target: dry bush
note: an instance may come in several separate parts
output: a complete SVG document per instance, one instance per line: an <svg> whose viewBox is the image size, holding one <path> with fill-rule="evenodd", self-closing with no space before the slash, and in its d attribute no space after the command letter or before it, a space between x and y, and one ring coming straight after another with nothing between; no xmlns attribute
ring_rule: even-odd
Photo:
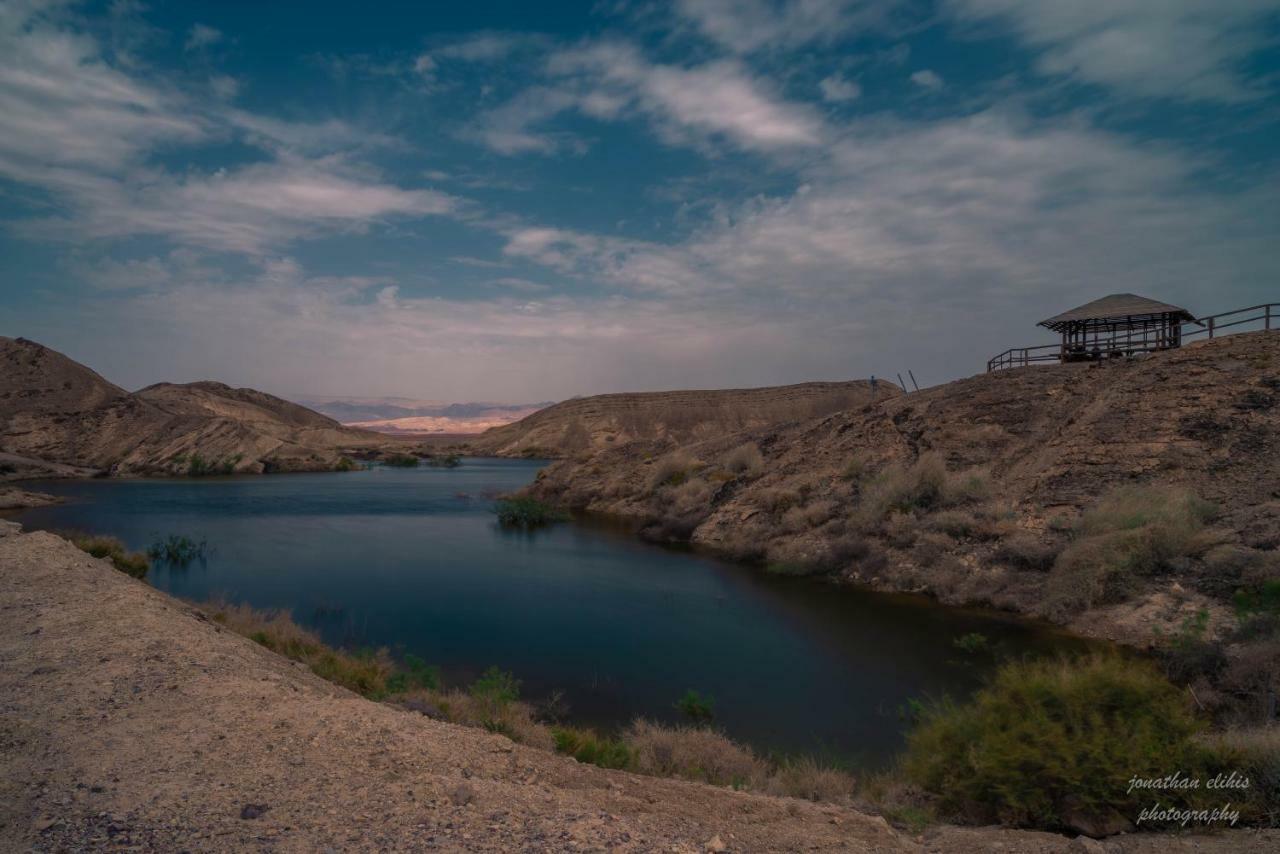
<svg viewBox="0 0 1280 854"><path fill-rule="evenodd" d="M930 530L946 534L957 539L971 539L982 529L983 525L972 513L960 510L948 510L939 512L927 517L926 524Z"/></svg>
<svg viewBox="0 0 1280 854"><path fill-rule="evenodd" d="M1000 543L995 552L995 559L1019 568L1040 571L1046 571L1051 568L1061 549L1059 545L1045 542L1032 533L1024 532L1007 537Z"/></svg>
<svg viewBox="0 0 1280 854"><path fill-rule="evenodd" d="M767 765L749 749L710 729L685 726L669 727L638 719L625 732L623 740L632 751L634 769L640 773L663 777L673 777L739 788L758 788L767 778Z"/></svg>
<svg viewBox="0 0 1280 854"><path fill-rule="evenodd" d="M1187 559L1200 554L1213 543L1213 535L1206 535L1205 524L1215 515L1215 508L1184 488L1152 486L1139 487L1125 486L1111 491L1081 517L1076 537L1057 558L1048 582L1047 612L1059 620L1096 604L1122 601L1136 592L1145 577L1168 571Z"/></svg>
<svg viewBox="0 0 1280 854"><path fill-rule="evenodd" d="M821 500L802 506L793 507L785 512L782 517L782 528L789 533L800 533L820 526L832 518L836 512L837 506L835 502L828 500Z"/></svg>
<svg viewBox="0 0 1280 854"><path fill-rule="evenodd" d="M708 507L713 493L712 487L704 481L695 479L686 481L680 485L670 488L667 493L670 504L676 511L683 513Z"/></svg>
<svg viewBox="0 0 1280 854"><path fill-rule="evenodd" d="M955 473L949 472L941 455L932 452L921 455L912 465L892 464L866 482L861 493L860 517L866 527L876 527L894 512L927 514L951 507L975 503L986 499L990 491L989 475L983 470L975 470Z"/></svg>
<svg viewBox="0 0 1280 854"><path fill-rule="evenodd" d="M772 772L765 785L765 790L768 794L800 798L813 801L840 802L849 800L852 796L856 782L850 774L838 768L823 765L813 758L806 757L783 763Z"/></svg>
<svg viewBox="0 0 1280 854"><path fill-rule="evenodd" d="M453 689L447 691L421 692L442 714L445 720L456 724L483 729L504 735L516 742L549 751L555 747L551 729L537 720L532 704L517 700L498 702L473 692Z"/></svg>
<svg viewBox="0 0 1280 854"><path fill-rule="evenodd" d="M756 477L764 470L764 459L757 445L753 443L745 443L732 450L725 456L723 463L726 469L737 475L747 477Z"/></svg>
<svg viewBox="0 0 1280 854"><path fill-rule="evenodd" d="M920 534L920 526L916 517L910 514L895 511L890 514L883 526L883 533L885 538L892 547L903 549L910 548L916 541Z"/></svg>
<svg viewBox="0 0 1280 854"><path fill-rule="evenodd" d="M955 548L956 541L946 534L939 532L930 532L920 535L916 540L911 552L911 560L919 566L927 568L935 565Z"/></svg>
<svg viewBox="0 0 1280 854"><path fill-rule="evenodd" d="M755 504L761 508L772 513L781 513L795 505L801 500L798 492L779 488L765 488L757 491L753 498Z"/></svg>
<svg viewBox="0 0 1280 854"><path fill-rule="evenodd" d="M690 456L682 452L676 452L656 460L649 474L649 486L652 491L665 486L678 486L686 481L699 464Z"/></svg>

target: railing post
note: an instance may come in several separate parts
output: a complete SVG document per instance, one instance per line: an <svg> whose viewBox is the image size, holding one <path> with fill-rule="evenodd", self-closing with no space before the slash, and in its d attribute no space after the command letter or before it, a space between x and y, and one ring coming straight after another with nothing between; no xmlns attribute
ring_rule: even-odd
<svg viewBox="0 0 1280 854"><path fill-rule="evenodd" d="M1271 304L1267 304L1264 308L1264 331L1269 331L1271 328Z"/></svg>
<svg viewBox="0 0 1280 854"><path fill-rule="evenodd" d="M1215 321L1213 317L1209 317L1208 320L1208 338L1212 339L1214 336L1214 331Z"/></svg>

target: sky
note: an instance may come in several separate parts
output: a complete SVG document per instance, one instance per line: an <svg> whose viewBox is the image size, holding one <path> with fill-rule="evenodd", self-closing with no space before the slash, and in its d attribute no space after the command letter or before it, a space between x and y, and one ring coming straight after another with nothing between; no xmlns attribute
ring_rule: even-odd
<svg viewBox="0 0 1280 854"><path fill-rule="evenodd" d="M1280 298L1280 0L678 0L674 2L494 3L183 2L0 0L0 335L28 337L67 353L125 387L210 378L288 396L395 395L441 400L536 401L611 391L744 386L912 373L926 386L978 373L996 351L1051 340L1035 322L1109 292L1135 292L1208 314Z"/></svg>

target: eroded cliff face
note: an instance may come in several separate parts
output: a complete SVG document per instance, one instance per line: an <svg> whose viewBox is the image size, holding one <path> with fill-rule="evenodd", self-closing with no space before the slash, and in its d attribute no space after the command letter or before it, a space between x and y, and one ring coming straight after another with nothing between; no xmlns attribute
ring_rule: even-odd
<svg viewBox="0 0 1280 854"><path fill-rule="evenodd" d="M1102 364L1037 367L985 374L908 395L888 396L818 417L735 431L706 439L649 438L581 452L549 467L531 491L551 503L636 519L653 538L690 541L791 571L821 572L881 589L930 593L950 603L983 603L1058 620L1088 633L1143 643L1207 608L1215 624L1229 616L1228 598L1242 584L1275 571L1280 522L1280 334L1255 333L1208 341L1150 357ZM1135 578L1127 597L1104 596L1084 607L1052 608L1046 593L1054 579L1054 557L1073 541L1081 513L1126 483L1193 494L1216 505L1217 514L1198 535L1194 554L1172 558L1157 572ZM970 478L973 495L882 512L867 511L868 502L884 499L885 480L912 476L949 478L961 492ZM946 475L923 471L938 462Z"/></svg>
<svg viewBox="0 0 1280 854"><path fill-rule="evenodd" d="M160 384L131 394L58 352L28 340L0 338L0 450L25 459L19 464L29 474L41 474L41 462L65 475L67 466L117 475L198 473L203 470L238 472L325 470L334 468L346 453L383 447L388 440L373 433L347 428L311 410L251 389L233 389L220 383Z"/></svg>

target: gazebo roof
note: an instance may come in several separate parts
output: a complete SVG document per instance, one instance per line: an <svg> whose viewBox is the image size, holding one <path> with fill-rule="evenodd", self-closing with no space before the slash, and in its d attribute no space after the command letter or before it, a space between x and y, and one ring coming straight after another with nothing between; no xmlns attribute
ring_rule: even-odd
<svg viewBox="0 0 1280 854"><path fill-rule="evenodd" d="M1123 293L1106 296L1042 321L1038 325L1057 331L1070 324L1120 322L1168 314L1175 315L1179 320L1194 321L1195 317L1184 308L1132 294Z"/></svg>

